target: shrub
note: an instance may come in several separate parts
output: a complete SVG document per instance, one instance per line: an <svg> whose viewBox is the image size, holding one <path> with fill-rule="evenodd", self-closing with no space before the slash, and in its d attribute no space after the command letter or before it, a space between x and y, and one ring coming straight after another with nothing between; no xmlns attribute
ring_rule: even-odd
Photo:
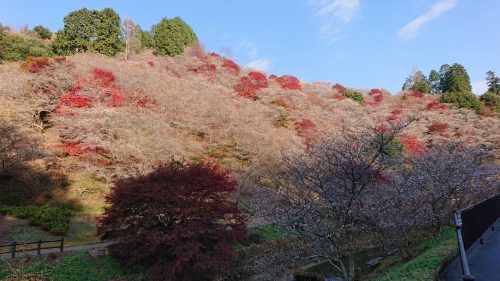
<svg viewBox="0 0 500 281"><path fill-rule="evenodd" d="M98 80L103 87L107 87L111 85L116 79L115 75L112 72L105 70L97 68L96 67L93 71L93 75L94 79Z"/></svg>
<svg viewBox="0 0 500 281"><path fill-rule="evenodd" d="M276 105L284 108L287 109L289 108L287 103L282 99L278 99L271 101L271 104L275 104Z"/></svg>
<svg viewBox="0 0 500 281"><path fill-rule="evenodd" d="M336 83L338 84L336 84L331 88L341 94L343 94L347 89L346 87L342 86L343 85Z"/></svg>
<svg viewBox="0 0 500 281"><path fill-rule="evenodd" d="M481 108L481 103L479 100L473 93L469 92L447 92L442 94L441 99L442 102L455 104L460 108L467 108L475 110L477 112L479 112Z"/></svg>
<svg viewBox="0 0 500 281"><path fill-rule="evenodd" d="M301 119L303 120L299 120L294 123L294 127L298 135L303 139L305 145L309 148L318 137L318 132L316 124L311 120L309 119Z"/></svg>
<svg viewBox="0 0 500 281"><path fill-rule="evenodd" d="M343 94L345 97L351 99L360 103L363 101L363 94L359 92L352 90L346 90Z"/></svg>
<svg viewBox="0 0 500 281"><path fill-rule="evenodd" d="M240 66L231 60L226 59L222 65L221 67L229 70L233 72L234 74L239 75L241 70Z"/></svg>
<svg viewBox="0 0 500 281"><path fill-rule="evenodd" d="M252 81L251 79L245 76L246 77L241 77L239 81L236 85L234 89L236 91L237 95L243 97L251 99L257 99L257 93L259 89Z"/></svg>
<svg viewBox="0 0 500 281"><path fill-rule="evenodd" d="M428 133L433 134L443 134L447 133L448 129L449 129L449 125L445 123L438 123L428 126Z"/></svg>
<svg viewBox="0 0 500 281"><path fill-rule="evenodd" d="M256 87L260 89L261 88L266 88L269 86L268 81L268 80L264 74L260 72L253 71L248 74L248 76L249 78Z"/></svg>
<svg viewBox="0 0 500 281"><path fill-rule="evenodd" d="M8 214L21 219L28 219L30 224L35 226L39 226L43 229L52 233L56 235L64 235L67 231L69 227L70 223L70 219L74 213L72 211L64 207L38 206L29 206L27 207L0 207L0 213L4 214Z"/></svg>
<svg viewBox="0 0 500 281"><path fill-rule="evenodd" d="M336 93L334 96L335 99L340 100L344 100L345 98L345 96L339 93Z"/></svg>
<svg viewBox="0 0 500 281"><path fill-rule="evenodd" d="M443 111L447 109L447 106L444 104L436 100L434 100L427 104L427 109L430 110L439 110Z"/></svg>
<svg viewBox="0 0 500 281"><path fill-rule="evenodd" d="M87 108L91 107L91 100L89 97L85 96L76 95L76 94L72 92L67 94L66 94L61 97L59 103L61 105L78 108Z"/></svg>
<svg viewBox="0 0 500 281"><path fill-rule="evenodd" d="M400 141L404 148L404 151L411 154L420 154L425 152L426 150L425 144L415 136L401 135L403 136L398 137L399 141Z"/></svg>
<svg viewBox="0 0 500 281"><path fill-rule="evenodd" d="M23 60L30 56L39 57L51 56L52 53L49 47L39 40L33 39L29 39L16 35L6 34L1 41L1 51L0 55L2 60L11 61L16 61Z"/></svg>
<svg viewBox="0 0 500 281"><path fill-rule="evenodd" d="M299 79L298 79L294 76L289 75L286 75L279 77L276 79L279 84L283 89L296 90L301 90L301 85Z"/></svg>
<svg viewBox="0 0 500 281"><path fill-rule="evenodd" d="M172 19L163 18L160 23L153 26L152 29L154 43L154 47L157 53L161 55L175 56L183 53L186 46L198 41L197 37L189 25L183 21L180 17L176 17Z"/></svg>
<svg viewBox="0 0 500 281"><path fill-rule="evenodd" d="M234 245L243 240L246 235L245 230L246 226L243 214L238 208L236 202L230 198L229 194L236 190L237 183L230 179L229 174L211 163L193 164L179 163L173 160L155 169L151 174L120 180L106 199L109 204L99 221L98 233L105 238L112 238L118 242L110 248L112 254L126 264L143 267L149 280L212 280L217 270L230 261L234 253Z"/></svg>
<svg viewBox="0 0 500 281"><path fill-rule="evenodd" d="M49 64L49 59L45 57L38 57L28 56L21 64L21 69L25 70L32 73L36 73L40 72L46 68Z"/></svg>
<svg viewBox="0 0 500 281"><path fill-rule="evenodd" d="M201 65L190 68L190 71L197 74L208 74L209 76L213 76L217 74L217 68L214 64L206 62L202 64Z"/></svg>
<svg viewBox="0 0 500 281"><path fill-rule="evenodd" d="M480 97L480 99L485 105L489 107L495 111L499 112L500 110L500 95L491 92L487 92Z"/></svg>

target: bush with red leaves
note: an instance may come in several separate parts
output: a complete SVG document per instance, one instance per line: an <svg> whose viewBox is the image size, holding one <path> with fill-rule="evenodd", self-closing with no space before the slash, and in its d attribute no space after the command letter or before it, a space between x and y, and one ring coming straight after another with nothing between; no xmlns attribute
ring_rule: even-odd
<svg viewBox="0 0 500 281"><path fill-rule="evenodd" d="M371 89L369 93L370 97L372 95L381 95L384 93L379 89Z"/></svg>
<svg viewBox="0 0 500 281"><path fill-rule="evenodd" d="M277 79L279 77L277 75L273 74L271 75L270 75L268 79L271 80Z"/></svg>
<svg viewBox="0 0 500 281"><path fill-rule="evenodd" d="M391 112L391 114L385 119L389 121L394 121L400 118L401 112L402 114L402 109L400 105L397 105Z"/></svg>
<svg viewBox="0 0 500 281"><path fill-rule="evenodd" d="M428 126L428 133L433 134L440 134L442 135L447 133L449 129L449 125L445 123L438 123Z"/></svg>
<svg viewBox="0 0 500 281"><path fill-rule="evenodd" d="M246 77L241 77L239 81L236 85L234 89L236 91L237 95L243 97L251 99L257 99L257 93L259 89L259 88L255 86L251 79L245 76Z"/></svg>
<svg viewBox="0 0 500 281"><path fill-rule="evenodd" d="M345 98L345 96L344 95L340 93L336 93L334 96L335 99L340 100L344 100Z"/></svg>
<svg viewBox="0 0 500 281"><path fill-rule="evenodd" d="M433 110L438 110L445 111L447 108L448 107L444 104L436 100L434 100L427 104L427 109L432 111Z"/></svg>
<svg viewBox="0 0 500 281"><path fill-rule="evenodd" d="M118 182L106 199L109 205L99 220L98 233L104 238L116 241L110 248L110 253L129 266L136 266L144 269L148 280L158 281L162 280L214 280L216 271L228 263L235 254L234 250L235 244L243 241L246 235L246 226L244 214L238 209L237 202L230 197L230 193L236 190L237 185L235 181L231 180L229 174L211 163L189 164L171 161L159 167L149 174L125 179Z"/></svg>
<svg viewBox="0 0 500 281"><path fill-rule="evenodd" d="M207 56L215 58L220 58L222 57L218 54L213 52L211 52L207 54Z"/></svg>
<svg viewBox="0 0 500 281"><path fill-rule="evenodd" d="M227 59L226 59L222 65L221 66L221 67L229 70L233 72L234 74L239 75L241 70L240 66L231 60Z"/></svg>
<svg viewBox="0 0 500 281"><path fill-rule="evenodd" d="M206 74L210 76L215 76L217 73L217 66L211 63L205 62L204 64L197 66L191 67L189 71L196 74Z"/></svg>
<svg viewBox="0 0 500 281"><path fill-rule="evenodd" d="M60 105L64 105L69 107L82 108L87 108L91 107L92 103L90 98L86 96L81 96L77 95L73 92L64 95L60 98L59 103Z"/></svg>
<svg viewBox="0 0 500 281"><path fill-rule="evenodd" d="M421 154L426 152L427 150L424 143L415 136L403 135L398 137L399 142L400 141L404 148L405 152L412 154Z"/></svg>
<svg viewBox="0 0 500 281"><path fill-rule="evenodd" d="M115 75L111 72L106 70L95 68L93 72L93 77L104 87L109 87L116 79Z"/></svg>
<svg viewBox="0 0 500 281"><path fill-rule="evenodd" d="M336 84L331 88L341 94L343 94L347 89L346 87L342 86L343 85L336 83L338 84Z"/></svg>
<svg viewBox="0 0 500 281"><path fill-rule="evenodd" d="M38 73L42 71L47 67L49 66L49 59L46 57L37 57L29 56L20 65L21 69L25 70L32 73Z"/></svg>
<svg viewBox="0 0 500 281"><path fill-rule="evenodd" d="M283 75L285 76L278 77L276 80L283 89L296 90L301 90L301 85L299 79L298 80L295 76L287 75Z"/></svg>
<svg viewBox="0 0 500 281"><path fill-rule="evenodd" d="M150 67L155 67L155 63L153 61L149 61L147 62Z"/></svg>
<svg viewBox="0 0 500 281"><path fill-rule="evenodd" d="M262 73L260 72L252 71L247 75L254 85L259 88L268 88L268 86L269 86L267 77Z"/></svg>
<svg viewBox="0 0 500 281"><path fill-rule="evenodd" d="M271 100L271 104L274 104L281 107L288 109L289 107L287 103L282 99L277 99L272 101Z"/></svg>
<svg viewBox="0 0 500 281"><path fill-rule="evenodd" d="M297 133L303 140L307 147L310 147L313 143L318 137L318 132L316 124L311 120L309 119L301 119L303 120L296 121L294 124L295 129Z"/></svg>

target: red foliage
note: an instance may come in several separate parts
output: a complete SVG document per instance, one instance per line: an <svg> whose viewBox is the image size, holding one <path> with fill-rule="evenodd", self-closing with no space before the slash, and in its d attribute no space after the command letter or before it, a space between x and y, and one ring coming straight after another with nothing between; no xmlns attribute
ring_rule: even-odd
<svg viewBox="0 0 500 281"><path fill-rule="evenodd" d="M257 97L257 93L259 89L252 81L251 79L245 76L246 77L241 77L238 83L234 88L238 96L239 96L255 100Z"/></svg>
<svg viewBox="0 0 500 281"><path fill-rule="evenodd" d="M332 89L337 91L337 92L341 94L345 92L347 89L346 87L342 86L343 85L336 83L338 84L335 84L332 88Z"/></svg>
<svg viewBox="0 0 500 281"><path fill-rule="evenodd" d="M38 57L28 56L21 64L21 69L23 69L29 72L34 73L38 73L42 71L48 66L49 66L49 59L45 57Z"/></svg>
<svg viewBox="0 0 500 281"><path fill-rule="evenodd" d="M400 105L398 105L391 111L391 115L390 115L385 119L389 121L394 121L398 119L399 118L401 113L402 113L402 109Z"/></svg>
<svg viewBox="0 0 500 281"><path fill-rule="evenodd" d="M248 74L248 76L249 78L256 87L261 88L266 88L269 86L267 77L262 73L260 72L253 71Z"/></svg>
<svg viewBox="0 0 500 281"><path fill-rule="evenodd" d="M392 134L392 132L390 128L387 126L385 125L381 125L375 128L375 130L376 133L387 133Z"/></svg>
<svg viewBox="0 0 500 281"><path fill-rule="evenodd" d="M104 87L109 87L116 79L115 75L111 72L106 70L95 68L93 72L93 77Z"/></svg>
<svg viewBox="0 0 500 281"><path fill-rule="evenodd" d="M335 99L340 100L344 100L345 98L345 96L339 93L336 93L334 96Z"/></svg>
<svg viewBox="0 0 500 281"><path fill-rule="evenodd" d="M239 75L241 70L240 66L231 60L226 59L222 65L221 67L227 69L231 71L237 75Z"/></svg>
<svg viewBox="0 0 500 281"><path fill-rule="evenodd" d="M379 89L371 89L369 93L369 95L381 95L384 93Z"/></svg>
<svg viewBox="0 0 500 281"><path fill-rule="evenodd" d="M153 61L149 61L147 62L150 67L155 67L155 63Z"/></svg>
<svg viewBox="0 0 500 281"><path fill-rule="evenodd" d="M58 57L54 57L54 62L58 63L62 63L67 61L65 56L56 56Z"/></svg>
<svg viewBox="0 0 500 281"><path fill-rule="evenodd" d="M271 75L270 75L268 79L270 80L275 79L279 78L277 77L279 76L273 74Z"/></svg>
<svg viewBox="0 0 500 281"><path fill-rule="evenodd" d="M442 135L446 133L447 133L448 129L449 129L449 125L445 123L438 123L428 126L428 133L433 134L437 133Z"/></svg>
<svg viewBox="0 0 500 281"><path fill-rule="evenodd" d="M245 216L228 194L236 190L237 183L230 179L229 174L217 166L210 163L194 164L186 164L172 161L159 167L148 175L129 178L117 182L111 194L106 197L108 206L98 222L98 234L118 242L110 247L111 254L130 265L142 267L145 271L147 279L155 281L166 280L214 280L216 272L230 261L234 255L234 246L245 238L246 234Z"/></svg>
<svg viewBox="0 0 500 281"><path fill-rule="evenodd" d="M447 108L448 107L444 104L436 100L435 100L428 103L427 108L429 110L438 110L445 111Z"/></svg>
<svg viewBox="0 0 500 281"><path fill-rule="evenodd" d="M280 106L287 109L289 108L287 103L282 99L275 99L277 100L274 100L270 103L272 104L276 104L274 105Z"/></svg>
<svg viewBox="0 0 500 281"><path fill-rule="evenodd" d="M414 96L418 98L424 98L425 96L425 94L421 92L413 91L412 90L413 96Z"/></svg>
<svg viewBox="0 0 500 281"><path fill-rule="evenodd" d="M206 55L214 58L221 58L221 56L219 54L212 52L211 52Z"/></svg>
<svg viewBox="0 0 500 281"><path fill-rule="evenodd" d="M298 79L294 76L289 75L286 75L279 77L276 79L279 84L280 84L281 88L285 89L294 90L301 90L301 85L299 79Z"/></svg>
<svg viewBox="0 0 500 281"><path fill-rule="evenodd" d="M108 93L107 95L111 97L111 102L110 100L107 104L107 107L118 107L122 105L123 97L120 93L112 92L114 93Z"/></svg>
<svg viewBox="0 0 500 281"><path fill-rule="evenodd" d="M318 138L318 132L316 124L311 120L309 119L305 119L297 121L294 124L295 129L297 133L303 140L307 147L310 147L314 141Z"/></svg>
<svg viewBox="0 0 500 281"><path fill-rule="evenodd" d="M211 63L205 62L204 64L197 66L191 68L190 71L197 74L207 74L211 76L213 76L217 74L217 66Z"/></svg>
<svg viewBox="0 0 500 281"><path fill-rule="evenodd" d="M87 108L91 107L91 100L89 97L76 95L74 92L70 92L70 93L63 95L60 99L59 103L66 106L80 108Z"/></svg>
<svg viewBox="0 0 500 281"><path fill-rule="evenodd" d="M398 137L398 138L405 150L407 152L411 154L421 154L426 152L427 151L424 143L415 136L409 136L405 135Z"/></svg>

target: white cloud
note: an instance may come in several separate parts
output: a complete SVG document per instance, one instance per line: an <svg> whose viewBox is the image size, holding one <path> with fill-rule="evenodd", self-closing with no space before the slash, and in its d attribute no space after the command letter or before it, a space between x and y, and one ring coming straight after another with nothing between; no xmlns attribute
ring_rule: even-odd
<svg viewBox="0 0 500 281"><path fill-rule="evenodd" d="M483 81L479 81L471 83L472 88L472 92L478 96L483 94L488 90L488 86L486 80L481 80Z"/></svg>
<svg viewBox="0 0 500 281"><path fill-rule="evenodd" d="M420 30L424 25L433 20L439 18L443 14L448 11L454 8L457 4L457 0L440 0L432 6L430 10L425 13L426 14L421 15L412 21L407 24L398 31L398 38L405 40L410 40L418 36Z"/></svg>
<svg viewBox="0 0 500 281"><path fill-rule="evenodd" d="M349 23L359 14L360 8L360 0L308 0L316 9L316 14L321 18L322 22L319 33L331 43L337 40L344 26Z"/></svg>
<svg viewBox="0 0 500 281"><path fill-rule="evenodd" d="M246 56L247 56L251 59L256 59L258 56L258 49L255 43L254 42L247 39L245 39L234 46L234 48L236 51L240 51L244 52Z"/></svg>
<svg viewBox="0 0 500 281"><path fill-rule="evenodd" d="M265 71L267 72L271 66L272 61L270 59L262 58L261 59L257 59L253 60L246 65L247 68L255 69L258 70Z"/></svg>

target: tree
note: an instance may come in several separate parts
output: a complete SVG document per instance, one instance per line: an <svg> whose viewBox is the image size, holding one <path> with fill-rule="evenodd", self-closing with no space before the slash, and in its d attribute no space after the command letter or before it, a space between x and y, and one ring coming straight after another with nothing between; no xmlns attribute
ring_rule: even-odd
<svg viewBox="0 0 500 281"><path fill-rule="evenodd" d="M403 86L403 90L413 90L424 93L429 93L431 89L431 87L429 84L425 75L422 71L418 70L411 75L407 78L404 85Z"/></svg>
<svg viewBox="0 0 500 281"><path fill-rule="evenodd" d="M242 211L238 209L237 204L229 195L236 189L236 182L230 179L229 175L217 166L209 163L203 164L187 164L171 160L147 175L134 177L119 181L106 199L109 204L99 222L98 231L100 235L114 239L118 242L111 247L111 253L127 264L145 268L147 277L151 280L212 280L217 269L229 262L234 253L233 246L245 236L245 219Z"/></svg>
<svg viewBox="0 0 500 281"><path fill-rule="evenodd" d="M479 99L473 93L469 92L444 92L441 97L441 101L445 103L451 103L455 104L460 108L467 108L475 110L477 112L479 112L481 108L481 103Z"/></svg>
<svg viewBox="0 0 500 281"><path fill-rule="evenodd" d="M95 38L93 45L95 51L104 55L113 56L122 49L121 32L121 26L120 28L121 21L119 16L112 8L106 8L96 13Z"/></svg>
<svg viewBox="0 0 500 281"><path fill-rule="evenodd" d="M92 44L96 37L95 27L96 25L96 17L97 11L84 8L70 13L64 18L64 28L56 33L57 37L52 46L55 53L67 55L72 53L85 52L91 48Z"/></svg>
<svg viewBox="0 0 500 281"><path fill-rule="evenodd" d="M436 70L432 69L430 73L428 78L428 82L430 86L430 91L433 95L434 94L440 93L440 77L439 73Z"/></svg>
<svg viewBox="0 0 500 281"><path fill-rule="evenodd" d="M153 37L151 33L152 32L142 30L141 33L141 42L142 48L154 48L154 44Z"/></svg>
<svg viewBox="0 0 500 281"><path fill-rule="evenodd" d="M469 76L466 70L462 65L456 63L449 67L445 65L441 67L443 71L441 78L441 91L444 93L450 92L451 93L470 93L472 89Z"/></svg>
<svg viewBox="0 0 500 281"><path fill-rule="evenodd" d="M40 25L33 27L33 31L37 33L40 37L41 39L46 40L46 39L50 39L52 35L52 32L47 28L41 25Z"/></svg>
<svg viewBox="0 0 500 281"><path fill-rule="evenodd" d="M135 24L132 20L127 18L122 22L122 28L123 40L125 44L125 58L128 59L129 54L136 54L140 52L142 48L142 31L139 26Z"/></svg>
<svg viewBox="0 0 500 281"><path fill-rule="evenodd" d="M64 28L56 33L57 37L52 46L55 53L67 55L72 53L83 52L94 50L100 53L110 56L114 55L122 49L120 37L121 33L120 26L120 17L115 11L109 8L103 9L102 11L90 10L85 8L69 13L64 19Z"/></svg>
<svg viewBox="0 0 500 281"><path fill-rule="evenodd" d="M323 258L342 272L344 280L350 281L356 279L356 258L362 250L375 245L378 240L372 231L374 222L372 219L376 204L381 199L372 195L374 189L386 180L386 174L395 166L401 164L402 153L398 153L393 141L395 137L406 125L390 123L387 127L387 132L383 133L376 129L360 129L353 131L345 129L336 137L321 140L305 152L285 154L273 173L260 177L256 191L252 192L255 212L296 236L306 245L311 256Z"/></svg>
<svg viewBox="0 0 500 281"><path fill-rule="evenodd" d="M488 87L488 92L498 95L500 95L500 77L496 76L495 72L492 70L491 70L487 72L487 74L486 79Z"/></svg>
<svg viewBox="0 0 500 281"><path fill-rule="evenodd" d="M1 23L0 26L0 64L3 60L4 56L4 47L5 33L5 29L3 25Z"/></svg>
<svg viewBox="0 0 500 281"><path fill-rule="evenodd" d="M155 50L161 55L175 56L184 52L184 47L198 41L197 37L189 25L183 21L180 17L176 17L172 19L163 18L160 23L157 24L152 27L152 31Z"/></svg>

